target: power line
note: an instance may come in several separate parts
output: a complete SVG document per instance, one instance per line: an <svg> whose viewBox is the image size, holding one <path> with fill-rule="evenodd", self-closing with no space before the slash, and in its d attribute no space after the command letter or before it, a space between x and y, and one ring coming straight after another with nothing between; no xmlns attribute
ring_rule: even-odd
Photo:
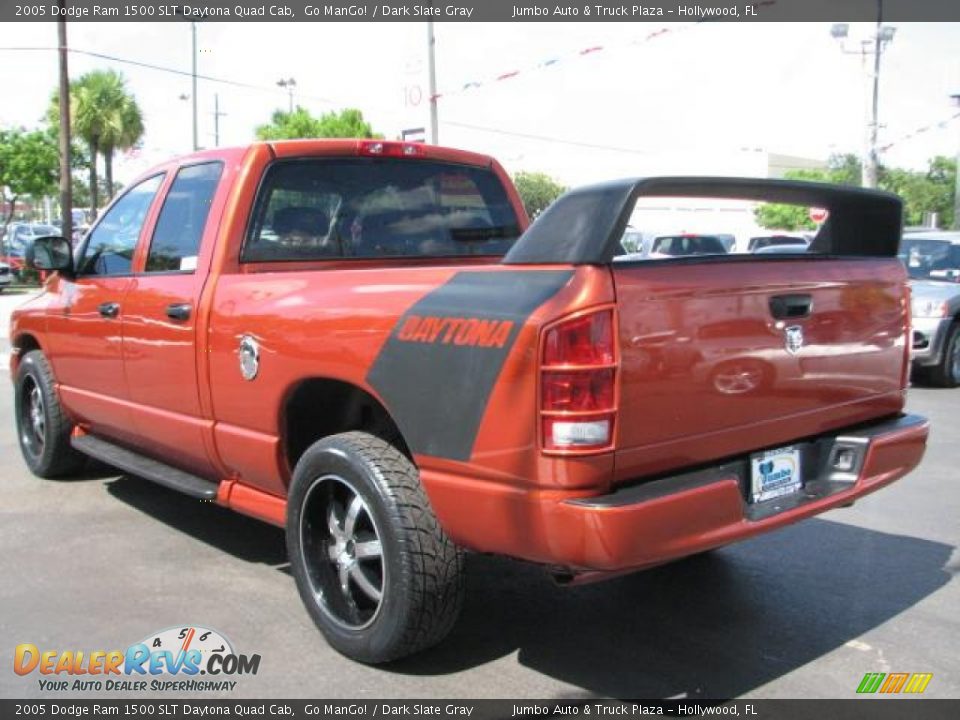
<svg viewBox="0 0 960 720"><path fill-rule="evenodd" d="M448 120L443 124L457 127L495 134L568 145L592 149L596 149L643 155L650 155L651 151L585 142L535 134L518 132Z"/></svg>
<svg viewBox="0 0 960 720"><path fill-rule="evenodd" d="M915 138L928 132L946 128L952 122L960 118L960 111L941 121L919 127L878 148L878 153L884 153L894 146Z"/></svg>
<svg viewBox="0 0 960 720"><path fill-rule="evenodd" d="M189 77L193 77L192 72L154 64L76 48L68 48L68 52L138 67ZM274 87L257 85L240 81L199 74L196 74L197 78L205 81L243 88L273 93L277 93L282 91ZM11 47L0 47L0 51L59 51L58 47L43 46L23 47ZM329 104L335 104L329 98L299 94L303 98Z"/></svg>

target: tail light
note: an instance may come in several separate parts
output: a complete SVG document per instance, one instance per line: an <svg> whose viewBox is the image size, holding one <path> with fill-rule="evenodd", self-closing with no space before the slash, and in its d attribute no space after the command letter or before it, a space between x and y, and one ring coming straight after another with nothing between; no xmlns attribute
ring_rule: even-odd
<svg viewBox="0 0 960 720"><path fill-rule="evenodd" d="M616 347L613 310L608 308L561 322L547 329L542 347L540 404L543 446L547 451L578 452L603 450L611 448L616 414Z"/></svg>

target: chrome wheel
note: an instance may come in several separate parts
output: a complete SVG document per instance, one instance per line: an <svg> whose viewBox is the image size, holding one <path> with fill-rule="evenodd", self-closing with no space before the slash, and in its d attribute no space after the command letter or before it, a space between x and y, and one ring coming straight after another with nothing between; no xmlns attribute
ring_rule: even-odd
<svg viewBox="0 0 960 720"><path fill-rule="evenodd" d="M300 528L304 564L314 598L324 612L337 623L349 629L361 629L371 624L379 612L383 599L386 577L382 546L376 522L366 502L353 485L339 475L326 475L315 479L304 497Z"/></svg>
<svg viewBox="0 0 960 720"><path fill-rule="evenodd" d="M21 409L21 438L24 445L31 454L39 456L43 451L46 435L46 415L44 399L41 389L32 376L27 376L24 380L22 391L24 400Z"/></svg>

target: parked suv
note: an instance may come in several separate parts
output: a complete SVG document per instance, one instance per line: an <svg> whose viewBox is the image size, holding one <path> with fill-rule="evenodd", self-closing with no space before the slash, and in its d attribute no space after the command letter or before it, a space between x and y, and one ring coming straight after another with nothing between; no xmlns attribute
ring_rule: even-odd
<svg viewBox="0 0 960 720"><path fill-rule="evenodd" d="M912 299L912 357L915 376L919 379L943 387L956 387L960 382L960 232L925 232L905 233L898 253L911 279Z"/></svg>

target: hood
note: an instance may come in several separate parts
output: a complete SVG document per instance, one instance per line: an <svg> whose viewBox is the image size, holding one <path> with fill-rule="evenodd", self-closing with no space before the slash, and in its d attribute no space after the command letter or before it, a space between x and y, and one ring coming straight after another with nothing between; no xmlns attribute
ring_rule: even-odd
<svg viewBox="0 0 960 720"><path fill-rule="evenodd" d="M913 298L921 298L927 300L948 300L955 297L960 296L960 283L950 282L944 282L929 280L915 280L910 283Z"/></svg>

